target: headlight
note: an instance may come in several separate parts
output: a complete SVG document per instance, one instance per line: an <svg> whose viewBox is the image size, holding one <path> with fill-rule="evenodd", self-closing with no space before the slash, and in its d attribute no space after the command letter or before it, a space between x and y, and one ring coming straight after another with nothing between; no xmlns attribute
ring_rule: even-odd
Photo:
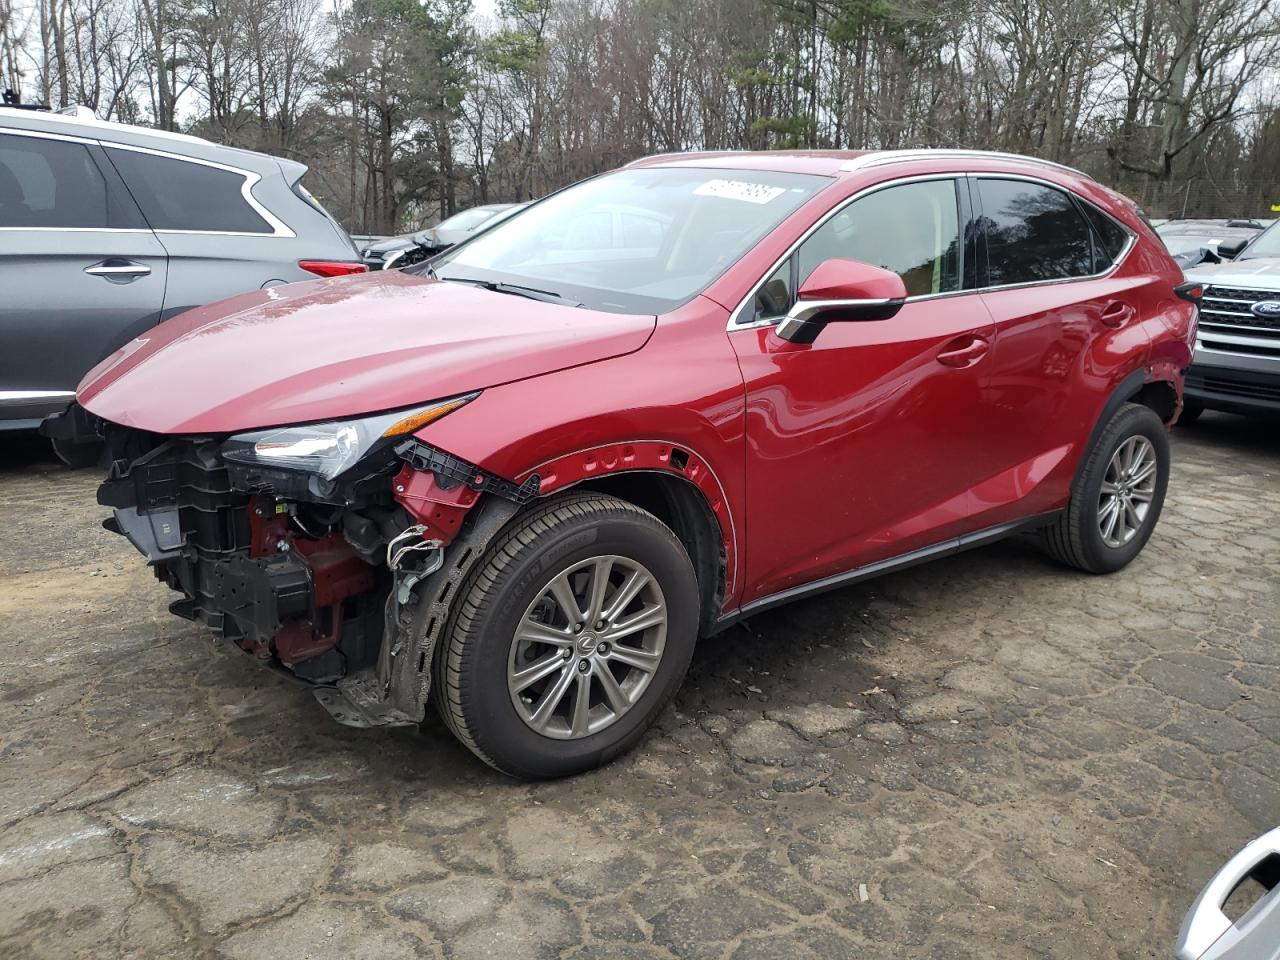
<svg viewBox="0 0 1280 960"><path fill-rule="evenodd" d="M429 405L356 419L276 428L235 435L226 441L221 449L224 458L235 463L310 473L327 480L336 478L378 447L417 430L474 399L478 392L435 402Z"/></svg>

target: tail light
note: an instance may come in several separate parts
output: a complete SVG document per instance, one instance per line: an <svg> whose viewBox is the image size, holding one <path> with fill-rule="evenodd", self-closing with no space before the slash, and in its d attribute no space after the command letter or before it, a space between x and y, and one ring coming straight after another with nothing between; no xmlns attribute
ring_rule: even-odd
<svg viewBox="0 0 1280 960"><path fill-rule="evenodd" d="M1191 302L1197 304L1201 301L1204 291L1204 284L1199 282L1187 281L1174 287L1175 294L1183 299Z"/></svg>
<svg viewBox="0 0 1280 960"><path fill-rule="evenodd" d="M351 275L367 272L368 268L365 263L356 261L306 260L299 260L298 265L301 269L325 278Z"/></svg>

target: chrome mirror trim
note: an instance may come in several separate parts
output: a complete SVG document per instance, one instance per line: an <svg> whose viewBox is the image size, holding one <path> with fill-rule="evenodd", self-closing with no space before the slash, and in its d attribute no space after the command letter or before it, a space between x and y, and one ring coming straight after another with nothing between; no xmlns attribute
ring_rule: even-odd
<svg viewBox="0 0 1280 960"><path fill-rule="evenodd" d="M871 321L893 317L904 303L906 299L883 298L871 299L797 300L774 332L779 337L790 342L803 344L812 343L827 322L821 319L822 314L840 310L854 309L878 313L864 318Z"/></svg>

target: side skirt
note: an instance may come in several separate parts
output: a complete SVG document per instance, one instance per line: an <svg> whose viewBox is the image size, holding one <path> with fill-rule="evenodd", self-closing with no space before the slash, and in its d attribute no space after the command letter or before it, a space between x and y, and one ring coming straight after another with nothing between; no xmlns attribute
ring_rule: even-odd
<svg viewBox="0 0 1280 960"><path fill-rule="evenodd" d="M757 599L717 619L709 634L714 635L742 620L769 609L792 601L837 589L943 557L998 541L1018 533L1043 527L1055 521L1062 511L1057 510L998 525L953 538L894 557L836 574Z"/></svg>

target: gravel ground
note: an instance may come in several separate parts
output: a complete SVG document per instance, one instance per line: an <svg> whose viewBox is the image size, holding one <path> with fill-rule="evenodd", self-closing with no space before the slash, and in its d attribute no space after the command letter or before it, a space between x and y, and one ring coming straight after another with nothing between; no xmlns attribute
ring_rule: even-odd
<svg viewBox="0 0 1280 960"><path fill-rule="evenodd" d="M1122 574L1096 579L1055 568L1029 540L1002 544L765 614L701 645L683 692L639 750L604 770L568 781L528 786L501 778L454 743L434 716L423 731L356 731L334 725L310 695L165 611L169 599L125 541L100 529L93 473L60 470L36 443L6 441L0 459L0 957L532 958L878 958L1168 957L1182 914L1199 885L1242 843L1280 821L1280 437L1273 425L1212 414L1175 436L1175 471L1162 523L1144 554Z"/></svg>

